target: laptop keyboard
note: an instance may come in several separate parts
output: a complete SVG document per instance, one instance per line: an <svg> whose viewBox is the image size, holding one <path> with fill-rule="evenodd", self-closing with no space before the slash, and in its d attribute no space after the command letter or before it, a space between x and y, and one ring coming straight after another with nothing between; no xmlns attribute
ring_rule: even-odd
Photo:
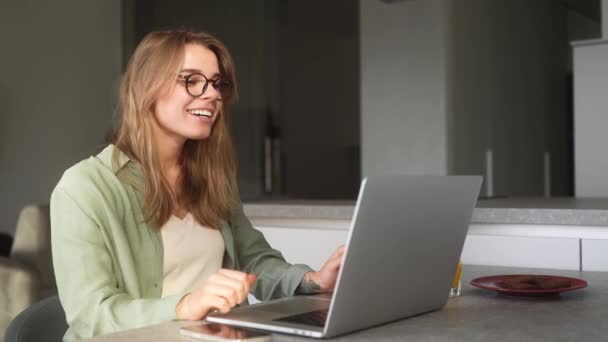
<svg viewBox="0 0 608 342"><path fill-rule="evenodd" d="M325 327L326 318L327 320L328 309L321 309L323 310L318 310L296 315L289 316L276 319L276 321L282 321L292 323L296 323L315 326L321 327Z"/></svg>

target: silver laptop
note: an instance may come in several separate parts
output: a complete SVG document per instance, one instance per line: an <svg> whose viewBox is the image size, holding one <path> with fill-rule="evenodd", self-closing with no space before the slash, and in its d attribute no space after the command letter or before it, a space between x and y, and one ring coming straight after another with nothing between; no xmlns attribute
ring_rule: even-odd
<svg viewBox="0 0 608 342"><path fill-rule="evenodd" d="M212 314L207 317L208 321L284 333L320 338L331 337L439 309L446 303L452 279L459 259L482 180L480 176L373 176L362 181L346 245L344 259L333 294L294 296L237 308L226 314Z"/></svg>

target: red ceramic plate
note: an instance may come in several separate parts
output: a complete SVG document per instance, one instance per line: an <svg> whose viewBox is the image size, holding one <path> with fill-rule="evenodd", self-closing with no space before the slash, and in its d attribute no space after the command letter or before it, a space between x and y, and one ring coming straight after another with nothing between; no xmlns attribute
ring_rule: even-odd
<svg viewBox="0 0 608 342"><path fill-rule="evenodd" d="M471 281L471 285L484 289L495 291L503 295L532 297L547 296L554 296L566 291L574 290L587 287L588 283L584 280L575 278L559 276L543 275L527 275L518 274L514 275L499 275L476 278Z"/></svg>

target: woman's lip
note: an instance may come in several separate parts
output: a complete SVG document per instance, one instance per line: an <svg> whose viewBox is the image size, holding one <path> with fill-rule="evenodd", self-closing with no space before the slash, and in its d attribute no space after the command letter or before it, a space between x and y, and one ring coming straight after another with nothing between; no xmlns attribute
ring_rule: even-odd
<svg viewBox="0 0 608 342"><path fill-rule="evenodd" d="M189 113L192 116L196 119L201 120L206 120L211 121L213 117L214 116L209 117L207 116L202 116L201 114L201 116Z"/></svg>
<svg viewBox="0 0 608 342"><path fill-rule="evenodd" d="M212 119L212 117L200 115L201 116L192 114L191 115L197 118L199 118Z"/></svg>

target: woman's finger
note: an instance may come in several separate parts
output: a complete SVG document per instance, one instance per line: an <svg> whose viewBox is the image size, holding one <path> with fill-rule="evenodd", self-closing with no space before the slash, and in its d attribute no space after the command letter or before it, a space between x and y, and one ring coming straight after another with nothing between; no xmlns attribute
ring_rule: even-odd
<svg viewBox="0 0 608 342"><path fill-rule="evenodd" d="M220 296L206 296L205 299L206 303L210 308L209 312L213 311L210 309L215 309L219 311L221 313L227 313L230 311L231 307L225 298Z"/></svg>
<svg viewBox="0 0 608 342"><path fill-rule="evenodd" d="M240 296L236 290L232 288L224 286L213 284L209 284L205 289L204 296L211 296L220 297L224 298L229 305L233 307L240 303Z"/></svg>
<svg viewBox="0 0 608 342"><path fill-rule="evenodd" d="M243 295L243 299L246 297L255 282L256 276L246 273L237 271L222 269L218 273L223 276L227 279L231 279L237 281L240 285L239 289ZM236 287L236 283L235 284Z"/></svg>
<svg viewBox="0 0 608 342"><path fill-rule="evenodd" d="M344 253L345 248L344 245L342 245L328 258L327 262L331 261L332 260L342 260Z"/></svg>
<svg viewBox="0 0 608 342"><path fill-rule="evenodd" d="M226 269L221 269L216 273L222 274L222 275L235 280L240 281L246 281L247 277L247 273L234 270Z"/></svg>
<svg viewBox="0 0 608 342"><path fill-rule="evenodd" d="M324 267L325 269L334 271L340 267L342 262L342 259L337 258L335 259L328 260Z"/></svg>
<svg viewBox="0 0 608 342"><path fill-rule="evenodd" d="M343 252L338 254L332 258L330 259L333 260L339 260L339 261L343 260L344 256L344 253Z"/></svg>
<svg viewBox="0 0 608 342"><path fill-rule="evenodd" d="M344 252L345 248L345 245L342 245L338 247L330 257L329 259L331 259L342 256Z"/></svg>
<svg viewBox="0 0 608 342"><path fill-rule="evenodd" d="M205 300L208 297L214 297L223 298L228 306L233 307L238 304L236 296L234 290L230 288L211 284L206 286L201 296L201 300Z"/></svg>
<svg viewBox="0 0 608 342"><path fill-rule="evenodd" d="M328 266L328 264L332 263L337 262L341 263L343 259L344 253L344 246L341 246L341 247L337 249L335 253L329 258L327 260L323 267L324 268Z"/></svg>
<svg viewBox="0 0 608 342"><path fill-rule="evenodd" d="M257 278L255 274L242 272L228 269L221 269L217 272L229 278L230 278L234 279L238 281L244 281L248 283L250 287L254 284Z"/></svg>
<svg viewBox="0 0 608 342"><path fill-rule="evenodd" d="M255 274L251 273L250 273L248 274L247 275L247 281L249 285L249 288L251 288L255 283L257 279L257 276Z"/></svg>
<svg viewBox="0 0 608 342"><path fill-rule="evenodd" d="M249 292L250 286L246 279L242 281L239 281L229 277L227 277L220 273L216 273L209 278L207 284L217 286L228 288L234 290L236 296L237 304L243 302Z"/></svg>

